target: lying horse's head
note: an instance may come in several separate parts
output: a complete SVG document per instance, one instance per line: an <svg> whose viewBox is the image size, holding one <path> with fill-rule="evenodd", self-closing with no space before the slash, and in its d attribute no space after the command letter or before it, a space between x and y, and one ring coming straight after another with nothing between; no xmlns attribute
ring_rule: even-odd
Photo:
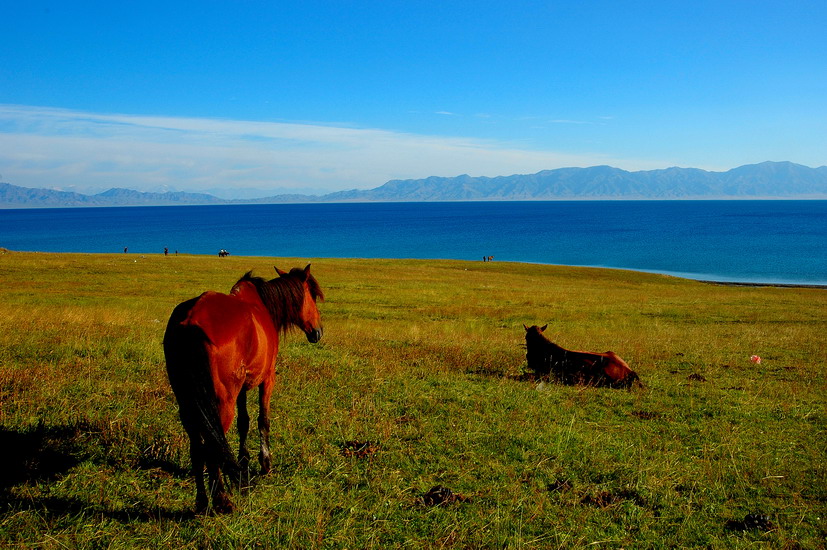
<svg viewBox="0 0 827 550"><path fill-rule="evenodd" d="M540 375L548 375L550 371L550 349L551 343L543 334L548 325L540 327L536 325L530 327L523 325L525 329L526 354L527 368Z"/></svg>
<svg viewBox="0 0 827 550"><path fill-rule="evenodd" d="M548 326L547 324L541 327L534 325L530 327L523 325L526 332L526 336L525 336L527 344L531 342L538 341L545 341L548 339L542 334Z"/></svg>

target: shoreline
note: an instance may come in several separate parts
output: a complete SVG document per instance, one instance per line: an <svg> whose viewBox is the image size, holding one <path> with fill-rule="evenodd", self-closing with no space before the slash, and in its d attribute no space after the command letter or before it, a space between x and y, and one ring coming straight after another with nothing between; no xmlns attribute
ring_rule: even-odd
<svg viewBox="0 0 827 550"><path fill-rule="evenodd" d="M711 280L706 280L694 279L699 282L707 284L723 286L756 287L796 288L819 289L823 290L827 289L827 285L821 284L793 283L774 283L752 282L719 281Z"/></svg>
<svg viewBox="0 0 827 550"><path fill-rule="evenodd" d="M827 290L827 283L785 282L738 281L716 280L709 274L699 274L694 277L692 273L687 273L671 271L661 271L645 269L639 269L624 267L616 267L604 265L582 265L554 264L535 262L518 262L537 265L550 265L564 267L582 267L594 269L603 269L627 271L638 273L644 273L672 277L680 279L714 285L727 286L760 287L793 288L805 288Z"/></svg>

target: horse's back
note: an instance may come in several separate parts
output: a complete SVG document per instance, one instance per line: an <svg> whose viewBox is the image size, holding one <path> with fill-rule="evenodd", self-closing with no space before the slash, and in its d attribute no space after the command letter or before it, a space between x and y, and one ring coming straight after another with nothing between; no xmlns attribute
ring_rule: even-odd
<svg viewBox="0 0 827 550"><path fill-rule="evenodd" d="M251 304L234 296L212 291L208 291L195 298L184 302L175 308L169 322L168 329L174 324L181 326L197 326L207 335L211 343L220 346L237 339L255 323L267 324L269 319L263 306L257 308L255 304Z"/></svg>
<svg viewBox="0 0 827 550"><path fill-rule="evenodd" d="M186 316L180 320L181 324L194 325L205 327L209 327L219 323L223 323L230 320L229 317L234 317L238 315L238 309L232 297L226 294L213 291L208 291L195 298L179 305L179 309L183 306L186 310Z"/></svg>

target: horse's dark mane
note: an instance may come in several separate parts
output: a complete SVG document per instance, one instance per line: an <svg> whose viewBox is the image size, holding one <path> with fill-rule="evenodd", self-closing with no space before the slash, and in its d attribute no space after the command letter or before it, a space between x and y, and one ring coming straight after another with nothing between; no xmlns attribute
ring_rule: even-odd
<svg viewBox="0 0 827 550"><path fill-rule="evenodd" d="M248 271L235 285L248 281L254 286L263 303L270 313L277 330L285 332L300 320L304 296L304 287L305 271L300 268L293 268L288 274L268 281L262 277L252 276L252 271ZM314 300L324 300L323 293L316 279L308 273L307 278L310 293Z"/></svg>

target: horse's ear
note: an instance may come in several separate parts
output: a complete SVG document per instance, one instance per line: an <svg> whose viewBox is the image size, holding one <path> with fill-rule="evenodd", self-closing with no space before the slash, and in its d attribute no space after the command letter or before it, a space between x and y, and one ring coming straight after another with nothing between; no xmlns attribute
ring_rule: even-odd
<svg viewBox="0 0 827 550"><path fill-rule="evenodd" d="M311 264L306 264L308 265L304 268L304 272L306 277L309 276L310 272L310 270Z"/></svg>
<svg viewBox="0 0 827 550"><path fill-rule="evenodd" d="M548 326L548 324L544 325L544 326L540 328L540 332L544 332Z"/></svg>
<svg viewBox="0 0 827 550"><path fill-rule="evenodd" d="M288 273L284 271L279 269L278 267L274 266L275 271L276 271L279 276L284 276L288 274Z"/></svg>
<svg viewBox="0 0 827 550"><path fill-rule="evenodd" d="M523 326L526 332L530 331L529 330L529 326L528 328L524 323Z"/></svg>

